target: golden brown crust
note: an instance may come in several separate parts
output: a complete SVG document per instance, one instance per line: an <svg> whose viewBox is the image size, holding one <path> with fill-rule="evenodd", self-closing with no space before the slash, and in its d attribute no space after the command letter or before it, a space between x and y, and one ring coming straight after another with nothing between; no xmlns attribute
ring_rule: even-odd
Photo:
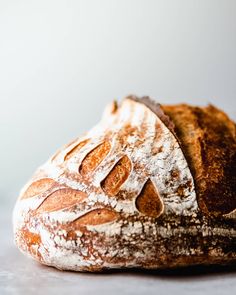
<svg viewBox="0 0 236 295"><path fill-rule="evenodd" d="M117 219L118 217L118 213L117 213L113 210L107 209L103 208L105 209L96 209L86 214L72 222L73 230L74 230L81 226L88 225L96 225L105 223L113 221Z"/></svg>
<svg viewBox="0 0 236 295"><path fill-rule="evenodd" d="M41 261L41 255L37 249L40 245L42 243L40 235L29 231L29 230L25 228L21 230L18 232L19 238L22 243L27 249L28 253L33 257L39 261Z"/></svg>
<svg viewBox="0 0 236 295"><path fill-rule="evenodd" d="M42 178L44 179L40 179L32 183L27 189L20 197L20 199L27 199L32 197L36 195L38 195L46 191L55 184L55 181L53 179L47 178Z"/></svg>
<svg viewBox="0 0 236 295"><path fill-rule="evenodd" d="M214 215L220 215L232 212L236 207L236 132L235 123L229 119L227 115L212 105L205 107L196 107L183 104L170 106L162 106L163 110L171 119L175 125L175 132L177 136L191 169L196 185L198 201L200 207L204 213Z"/></svg>
<svg viewBox="0 0 236 295"><path fill-rule="evenodd" d="M67 154L66 155L64 159L66 162L66 160L70 160L74 155L78 153L81 148L87 144L89 140L85 140L81 142L77 145Z"/></svg>
<svg viewBox="0 0 236 295"><path fill-rule="evenodd" d="M109 142L105 141L105 142L101 144L91 151L83 160L79 169L79 171L81 175L85 175L88 173L93 171L102 161L107 155L109 152L111 147Z"/></svg>
<svg viewBox="0 0 236 295"><path fill-rule="evenodd" d="M104 180L102 181L101 186L104 192L105 192L109 195L116 195L119 191L121 186L129 176L131 169L131 163L128 157L124 155L119 161L113 168Z"/></svg>
<svg viewBox="0 0 236 295"><path fill-rule="evenodd" d="M164 208L164 207L163 203L154 185L150 179L145 183L145 184L141 192L136 199L136 206L139 211L145 215L148 216L156 218L163 212Z"/></svg>
<svg viewBox="0 0 236 295"><path fill-rule="evenodd" d="M36 211L36 213L38 213L51 212L70 207L79 203L83 201L87 196L87 194L81 191L72 189L70 188L63 188L57 190L48 196L41 204Z"/></svg>

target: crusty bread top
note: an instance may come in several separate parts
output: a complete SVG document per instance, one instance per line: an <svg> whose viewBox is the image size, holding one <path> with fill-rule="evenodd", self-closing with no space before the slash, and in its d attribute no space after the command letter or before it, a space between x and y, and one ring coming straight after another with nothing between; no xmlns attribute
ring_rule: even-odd
<svg viewBox="0 0 236 295"><path fill-rule="evenodd" d="M234 122L230 120L226 114L212 105L205 107L196 107L183 104L169 106L165 105L161 106L164 111L171 119L175 125L174 129L189 165L195 181L198 202L200 207L204 213L217 216L230 213L236 209L236 126Z"/></svg>
<svg viewBox="0 0 236 295"><path fill-rule="evenodd" d="M179 143L185 156L194 179L196 189L198 205L205 214L217 216L231 214L236 211L236 125L224 112L211 105L204 107L191 106L186 104L170 105L161 105L146 96L141 98L131 95L124 100L133 101L142 104L149 108L165 125L175 136ZM85 175L103 160L111 148L109 143L105 141L86 156L80 167L80 174ZM117 164L114 169L101 184L103 190L109 194L116 194L118 191L114 184L114 178L117 173L123 172L125 180L128 176L130 171L129 167L130 163L124 159ZM88 143L88 140L84 140L66 155L65 160L69 160L84 146ZM119 137L119 141L125 144L127 135L133 133L127 124L124 129L120 130ZM112 108L110 112L115 116L119 108L117 103L113 103ZM111 114L105 114L104 117L108 118Z"/></svg>
<svg viewBox="0 0 236 295"><path fill-rule="evenodd" d="M211 105L204 107L196 107L185 104L171 105L161 105L152 100L147 96L139 98L135 96L129 96L128 98L140 103L142 103L149 107L176 136L182 148L189 165L195 181L199 206L204 213L217 216L230 213L236 209L236 125L224 112Z"/></svg>

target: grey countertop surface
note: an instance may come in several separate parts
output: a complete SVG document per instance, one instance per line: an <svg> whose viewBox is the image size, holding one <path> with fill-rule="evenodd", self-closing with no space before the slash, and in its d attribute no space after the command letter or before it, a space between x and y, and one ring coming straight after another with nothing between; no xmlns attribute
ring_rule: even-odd
<svg viewBox="0 0 236 295"><path fill-rule="evenodd" d="M231 295L236 294L236 266L226 267L214 267L202 268L198 267L172 271L159 271L145 272L139 271L117 272L98 274L67 272L63 272L50 267L43 266L26 257L19 252L13 243L11 219L11 209L3 204L0 210L0 232L1 236L0 247L0 294L68 294L127 294L177 294L212 294L216 295L229 294Z"/></svg>

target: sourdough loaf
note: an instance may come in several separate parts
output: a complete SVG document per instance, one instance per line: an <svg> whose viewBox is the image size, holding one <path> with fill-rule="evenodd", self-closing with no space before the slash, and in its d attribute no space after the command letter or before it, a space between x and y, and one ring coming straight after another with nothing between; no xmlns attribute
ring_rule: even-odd
<svg viewBox="0 0 236 295"><path fill-rule="evenodd" d="M197 264L223 264L236 262L236 126L223 112L212 106L204 107L196 107L185 105L161 106L147 97L139 98L130 95L119 105L115 102L107 107L100 123L83 136L78 138L60 150L35 172L32 178L23 188L15 207L13 217L15 242L21 251L44 264L67 270L84 271L97 271L114 268L145 268L149 269Z"/></svg>

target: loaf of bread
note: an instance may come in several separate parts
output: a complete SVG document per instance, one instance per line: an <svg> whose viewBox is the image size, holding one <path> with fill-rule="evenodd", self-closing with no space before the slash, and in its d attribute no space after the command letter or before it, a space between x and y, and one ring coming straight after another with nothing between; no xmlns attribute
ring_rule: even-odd
<svg viewBox="0 0 236 295"><path fill-rule="evenodd" d="M64 147L39 168L23 189L15 206L13 217L15 242L21 251L44 264L64 270L87 271L92 272L115 268L143 268L147 269L164 268L200 264L227 264L236 262L236 125L226 114L211 105L204 107L195 107L184 104L168 106L158 104L147 97L139 98L130 95L118 105L115 101L105 109L101 122L84 135Z"/></svg>

